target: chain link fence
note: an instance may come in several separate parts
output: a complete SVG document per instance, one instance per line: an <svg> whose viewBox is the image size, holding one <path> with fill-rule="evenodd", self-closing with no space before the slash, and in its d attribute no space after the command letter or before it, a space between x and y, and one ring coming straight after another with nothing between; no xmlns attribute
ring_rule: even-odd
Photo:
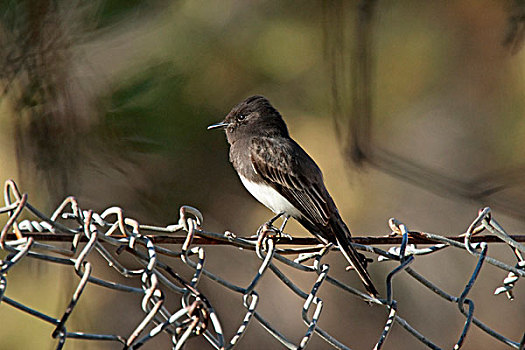
<svg viewBox="0 0 525 350"><path fill-rule="evenodd" d="M0 246L5 253L0 261L0 319L4 307L9 306L54 326L51 336L57 340L57 349L63 348L68 339L116 342L126 349L138 349L157 337L168 337L174 349L180 349L194 337L202 337L215 349L231 349L236 347L255 321L287 349L304 349L315 334L336 349L350 349L327 330L317 324L323 316L323 300L318 293L326 284L335 287L341 294L387 310L388 315L374 349L382 349L394 324L399 325L428 348L437 349L441 347L399 315L399 308L395 298L393 280L399 273L405 273L441 298L456 305L465 320L454 347L458 349L467 343L470 329L477 327L510 348L524 349L525 339L509 339L474 315L474 301L469 298L469 293L486 263L501 269L502 285L495 287L494 294L506 294L511 300L516 282L525 275L524 245L525 235L509 236L492 216L489 208L483 208L464 234L454 237L412 231L393 218L389 222L392 233L389 237L354 237L355 247L375 256L379 262L389 260L398 263L385 277L386 293L383 298L375 299L330 275L330 266L322 259L337 248L317 244L315 239L278 237L272 229L264 226L258 237L246 238L227 232L221 234L204 231L202 214L195 208L182 206L178 223L164 227L144 225L124 215L122 208L112 207L100 213L80 208L75 197L67 197L50 216L45 215L28 202L28 195L20 193L14 181L8 180L4 189L5 204L0 211L8 219L0 234ZM51 315L18 301L16 295L10 295L8 287L8 272L23 259L36 259L42 264L58 264L70 267L78 277L78 284L64 311L58 315ZM68 321L88 284L93 284L119 292L139 295L144 314L141 322L125 336L118 334L89 333L68 329ZM304 303L300 312L305 325L304 335L301 339L291 340L264 316L260 306L260 297L257 291L265 274L273 274ZM466 251L477 261L475 269L464 283L464 288L459 295L452 295L410 267L412 262L448 247ZM260 266L247 285L238 285L205 268L206 252L218 244L253 252L260 260ZM221 315L215 311L213 304L220 302L220 295L207 296L199 290L199 282L204 279L216 283L243 298L244 316L233 337L224 336ZM95 277L93 264L88 260L97 254L130 283L122 283ZM501 242L511 248L515 261L513 266L487 255L489 243ZM316 280L308 289L300 288L284 271L284 266L314 275ZM191 278L181 277L188 271L178 271L166 261L167 256L181 260L185 269L191 271ZM131 254L143 267L129 269L121 258L124 252ZM168 296L180 298L180 308L168 306ZM164 243L180 244L179 250L165 248ZM70 249L64 249L59 242L70 242ZM376 248L378 244L392 246L387 250ZM140 277L140 288L131 283ZM32 215L32 219L21 219L26 214ZM116 254L110 252L110 247L116 248ZM425 244L423 248L414 243Z"/></svg>

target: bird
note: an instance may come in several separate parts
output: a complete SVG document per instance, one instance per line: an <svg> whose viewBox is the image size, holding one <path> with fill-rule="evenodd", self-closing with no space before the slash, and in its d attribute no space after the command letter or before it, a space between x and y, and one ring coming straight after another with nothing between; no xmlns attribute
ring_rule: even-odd
<svg viewBox="0 0 525 350"><path fill-rule="evenodd" d="M369 295L377 299L378 293L366 269L367 262L364 256L356 251L351 242L351 233L341 216L334 201L325 186L322 172L316 163L307 153L290 135L286 124L278 110L264 96L256 95L247 98L232 108L223 121L209 126L207 130L224 128L229 147L229 159L246 189L260 202L276 214L267 224L272 225L279 217L283 217L281 233L290 217L296 220L323 244L332 244L339 247L345 258L357 273Z"/></svg>

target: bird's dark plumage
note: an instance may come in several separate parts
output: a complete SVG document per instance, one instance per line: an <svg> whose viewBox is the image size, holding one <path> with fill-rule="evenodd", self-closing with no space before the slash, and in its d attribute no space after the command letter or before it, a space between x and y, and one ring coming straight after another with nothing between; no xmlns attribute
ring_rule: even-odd
<svg viewBox="0 0 525 350"><path fill-rule="evenodd" d="M340 247L343 254L359 275L368 292L375 297L379 295L366 270L366 259L351 246L350 232L342 219L334 202L324 184L322 172L313 160L289 135L287 127L278 111L263 96L252 96L235 106L222 123L215 126L225 127L228 141L230 145L230 159L246 188L261 202L276 213L283 213L296 219L312 234L325 243L330 242Z"/></svg>

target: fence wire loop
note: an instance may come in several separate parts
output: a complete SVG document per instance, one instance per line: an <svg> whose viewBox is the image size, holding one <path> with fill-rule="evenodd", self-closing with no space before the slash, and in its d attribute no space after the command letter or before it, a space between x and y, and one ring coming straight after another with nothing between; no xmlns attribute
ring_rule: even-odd
<svg viewBox="0 0 525 350"><path fill-rule="evenodd" d="M109 207L100 214L89 209L82 209L74 196L68 197L48 216L40 212L29 203L27 194L20 192L15 182L9 179L4 186L4 206L0 208L0 215L6 215L6 222L0 233L0 248L7 253L0 261L0 302L53 325L52 337L57 339L56 348L61 349L69 339L119 342L124 349L138 349L155 337L165 335L175 349L181 349L192 337L203 337L214 349L234 349L249 330L251 323L257 322L284 347L290 349L304 349L315 335L336 349L350 349L334 335L319 327L324 303L322 290L329 284L345 295L354 296L376 307L383 307L389 311L374 349L382 349L395 323L399 325L429 349L441 348L399 315L403 308L395 298L395 277L403 272L444 300L455 304L465 321L453 348L458 350L466 343L472 326L477 327L490 336L511 348L522 349L525 337L517 341L509 339L475 317L475 302L468 297L486 262L506 272L501 285L495 288L494 295L505 294L512 300L519 278L525 276L525 249L520 236L510 236L494 218L490 208L482 208L459 240L434 234L409 230L405 224L393 218L388 221L391 232L390 237L400 237L400 243L385 250L373 246L354 243L355 248L374 255L380 263L389 261L395 265L386 275L384 282L386 293L385 298L372 298L358 289L334 278L329 265L323 259L336 248L331 244L318 244L308 248L279 248L280 243L293 246L297 238L282 240L283 234L271 225L261 225L256 239L240 237L228 231L222 234L205 231L202 227L204 216L195 208L186 205L180 208L176 224L160 227L140 224L137 220L127 217L122 207ZM53 263L72 267L79 280L66 308L59 316L55 317L16 301L16 295L9 294L7 275L15 265L27 259L37 259L43 263ZM137 296L143 314L141 320L126 335L71 331L67 325L86 287L91 284ZM411 264L421 256L428 255L449 247L464 251L476 259L476 265L459 296L450 294L411 268ZM286 286L291 293L304 301L300 312L305 328L303 337L293 342L272 323L272 315L260 307L261 296L258 292L265 274L272 274ZM206 250L212 249L212 245L205 248L206 243L227 245L254 254L261 262L247 286L235 284L220 276L220 271L212 272L206 268ZM201 279L206 279L240 296L239 305L244 315L234 334L228 338L223 333L221 321L212 304L218 302L218 297L209 298L198 289ZM516 262L508 264L487 255L489 245L477 239L485 231L495 236L511 249ZM98 278L91 260L98 255L131 283L124 283ZM314 276L311 287L304 290L294 282L294 276L284 274L281 265ZM181 277L182 273L171 266L165 257L178 258L191 273L189 279ZM161 237L180 237L180 250L174 250L155 242ZM130 254L141 266L130 268L119 258L124 254ZM67 250L56 244L61 241L72 242ZM410 242L416 238L426 243L424 248ZM179 307L165 301L174 298L180 300ZM140 288L130 282L135 278L140 280ZM33 215L32 219L21 219L22 214ZM295 259L288 259L285 254L296 254Z"/></svg>

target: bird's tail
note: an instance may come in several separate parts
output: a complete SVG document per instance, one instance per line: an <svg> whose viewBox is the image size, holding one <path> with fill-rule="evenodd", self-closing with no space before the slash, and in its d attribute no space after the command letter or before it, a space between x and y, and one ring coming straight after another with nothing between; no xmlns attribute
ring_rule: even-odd
<svg viewBox="0 0 525 350"><path fill-rule="evenodd" d="M365 264L366 262L362 254L359 254L351 244L350 232L344 222L340 218L331 224L332 227L337 240L337 243L342 253L346 259L348 261L358 274L368 293L373 297L377 298L379 294L372 281L366 269Z"/></svg>

